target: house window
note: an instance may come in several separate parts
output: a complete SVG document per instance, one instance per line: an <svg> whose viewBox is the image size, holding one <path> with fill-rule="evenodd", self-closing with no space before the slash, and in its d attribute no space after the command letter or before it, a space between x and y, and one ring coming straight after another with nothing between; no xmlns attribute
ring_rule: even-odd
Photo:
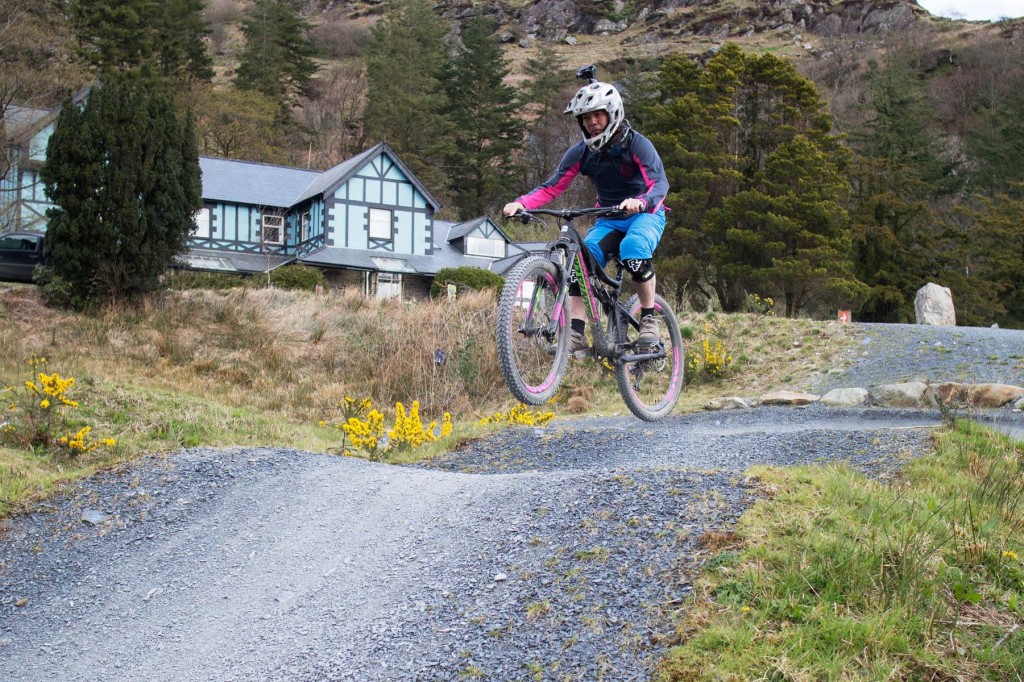
<svg viewBox="0 0 1024 682"><path fill-rule="evenodd" d="M309 212L304 212L300 217L300 235L299 242L306 242L309 238L309 230L311 217Z"/></svg>
<svg viewBox="0 0 1024 682"><path fill-rule="evenodd" d="M374 239L391 241L393 239L392 226L392 214L391 210L371 208L369 211L369 238Z"/></svg>
<svg viewBox="0 0 1024 682"><path fill-rule="evenodd" d="M469 236L466 240L466 255L480 256L494 258L504 258L506 254L506 244L503 240L491 239Z"/></svg>
<svg viewBox="0 0 1024 682"><path fill-rule="evenodd" d="M393 273L382 273L377 273L377 280L376 297L379 299L390 299L394 298L401 299L402 289L402 278L401 274Z"/></svg>
<svg viewBox="0 0 1024 682"><path fill-rule="evenodd" d="M203 208L198 211L195 216L195 221L197 228L193 236L197 238L206 239L211 237L211 210L208 208Z"/></svg>
<svg viewBox="0 0 1024 682"><path fill-rule="evenodd" d="M266 244L273 244L277 245L282 244L283 240L284 226L284 216L280 215L272 215L262 214L261 241Z"/></svg>

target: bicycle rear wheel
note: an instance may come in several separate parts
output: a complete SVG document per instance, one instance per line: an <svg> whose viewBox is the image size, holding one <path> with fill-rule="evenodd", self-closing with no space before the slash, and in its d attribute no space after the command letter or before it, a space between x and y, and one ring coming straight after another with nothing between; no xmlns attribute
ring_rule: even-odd
<svg viewBox="0 0 1024 682"><path fill-rule="evenodd" d="M507 385L515 397L526 404L539 405L550 399L558 388L564 373L568 356L568 311L560 305L556 310L558 294L558 277L555 265L542 257L529 257L515 266L507 277L499 302L496 336L499 363Z"/></svg>
<svg viewBox="0 0 1024 682"><path fill-rule="evenodd" d="M669 414L674 407L683 388L685 356L683 342L676 317L667 302L660 296L655 296L655 314L660 326L662 340L657 349L630 347L626 355L637 356L650 355L655 351L665 350L662 357L635 360L616 365L615 372L620 393L629 410L638 418L645 421L655 421ZM631 343L638 335L638 330L626 323L620 327L620 343ZM640 304L638 297L634 294L625 305L634 318L639 318Z"/></svg>

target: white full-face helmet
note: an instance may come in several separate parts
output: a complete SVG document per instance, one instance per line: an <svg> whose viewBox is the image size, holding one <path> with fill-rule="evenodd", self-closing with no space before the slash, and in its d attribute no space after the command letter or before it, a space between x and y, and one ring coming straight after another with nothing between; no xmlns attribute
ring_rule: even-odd
<svg viewBox="0 0 1024 682"><path fill-rule="evenodd" d="M608 146L615 136L624 120L624 109L621 97L616 88L610 84L598 81L594 81L580 88L570 102L563 113L574 115L584 135L586 145L593 151L600 151ZM594 138L587 137L589 133L584 126L582 119L583 114L604 109L607 113L610 121L603 132Z"/></svg>

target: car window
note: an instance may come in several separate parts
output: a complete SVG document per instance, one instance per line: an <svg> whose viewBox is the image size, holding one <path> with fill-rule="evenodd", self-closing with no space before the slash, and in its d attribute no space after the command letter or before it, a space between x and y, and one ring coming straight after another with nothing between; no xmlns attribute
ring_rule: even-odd
<svg viewBox="0 0 1024 682"><path fill-rule="evenodd" d="M27 251L37 251L38 239L30 237L18 236L2 236L0 239L0 249L4 250Z"/></svg>

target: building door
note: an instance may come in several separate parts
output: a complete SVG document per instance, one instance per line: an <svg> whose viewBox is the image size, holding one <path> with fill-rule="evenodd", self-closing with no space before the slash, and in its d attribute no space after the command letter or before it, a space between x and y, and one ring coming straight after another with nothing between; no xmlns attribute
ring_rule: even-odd
<svg viewBox="0 0 1024 682"><path fill-rule="evenodd" d="M382 272L377 274L376 298L381 299L396 299L401 300L402 294L402 275L395 273L384 273Z"/></svg>

